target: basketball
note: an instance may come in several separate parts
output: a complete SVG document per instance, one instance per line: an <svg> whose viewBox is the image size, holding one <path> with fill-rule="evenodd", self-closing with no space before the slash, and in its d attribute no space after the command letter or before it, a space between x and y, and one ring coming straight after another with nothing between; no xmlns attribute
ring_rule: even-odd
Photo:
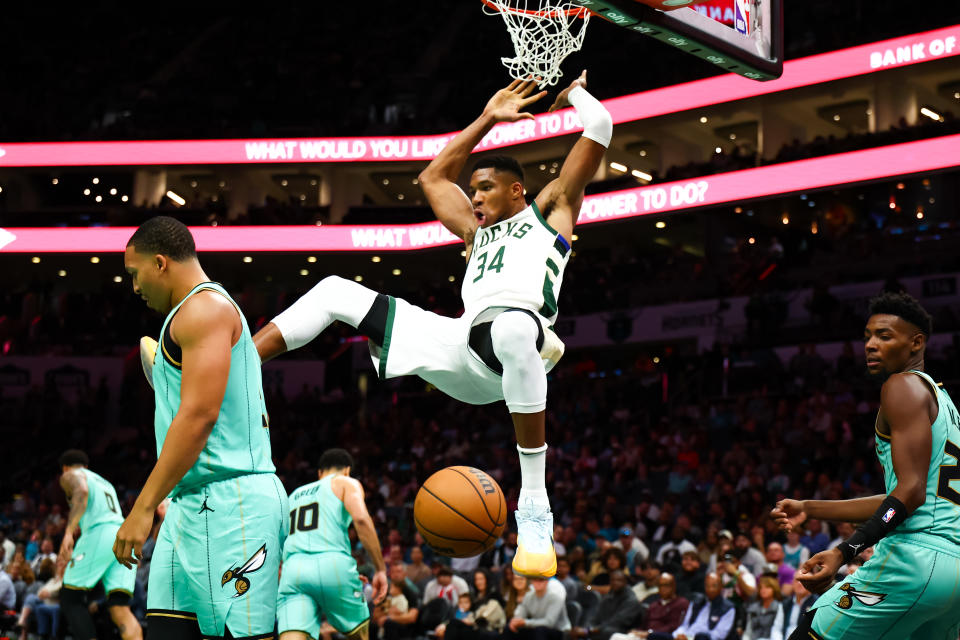
<svg viewBox="0 0 960 640"><path fill-rule="evenodd" d="M502 534L507 522L507 505L501 489L495 480L479 469L465 466L451 466L436 472L425 481L416 497L414 507L414 519L417 528L427 544L437 553L451 557L468 557L480 554L490 549Z"/></svg>

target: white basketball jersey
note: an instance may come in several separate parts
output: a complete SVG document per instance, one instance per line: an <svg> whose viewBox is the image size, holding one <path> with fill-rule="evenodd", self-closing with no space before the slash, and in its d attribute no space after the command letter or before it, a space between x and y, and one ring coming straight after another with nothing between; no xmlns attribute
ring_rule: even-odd
<svg viewBox="0 0 960 640"><path fill-rule="evenodd" d="M570 252L569 243L545 221L537 206L535 202L517 214L490 226L477 228L462 287L462 298L466 316L473 317L490 307L514 307L534 311L553 323L558 313L557 302L563 274Z"/></svg>

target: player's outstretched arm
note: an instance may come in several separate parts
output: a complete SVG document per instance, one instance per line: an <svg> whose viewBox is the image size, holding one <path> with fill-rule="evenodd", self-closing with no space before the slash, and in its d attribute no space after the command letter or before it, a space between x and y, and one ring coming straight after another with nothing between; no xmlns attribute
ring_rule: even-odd
<svg viewBox="0 0 960 640"><path fill-rule="evenodd" d="M481 115L450 142L419 176L420 185L437 218L447 229L470 245L478 224L471 201L456 183L472 151L494 125L500 122L513 122L524 119L534 119L533 115L522 110L545 95L546 90L532 95L536 84L534 80L523 81L515 80L508 86L498 91L488 102Z"/></svg>
<svg viewBox="0 0 960 640"><path fill-rule="evenodd" d="M341 499L352 518L359 539L370 556L376 572L373 579L372 584L374 590L373 599L374 604L378 604L386 597L388 586L386 575L386 568L378 538L373 521L366 507L363 488L358 480L340 475L334 480L337 484L335 490L338 495L342 491Z"/></svg>
<svg viewBox="0 0 960 640"><path fill-rule="evenodd" d="M252 338L262 362L265 363L277 356L283 354L288 350L287 346L279 329L272 321L258 331Z"/></svg>
<svg viewBox="0 0 960 640"><path fill-rule="evenodd" d="M81 472L72 471L61 476L60 483L70 502L70 509L67 519L67 524L59 553L58 561L65 562L70 561L75 541L74 534L86 509L88 501L88 488L85 476Z"/></svg>
<svg viewBox="0 0 960 640"><path fill-rule="evenodd" d="M551 112L569 105L574 106L584 126L584 133L567 156L557 178L549 183L536 197L537 205L547 218L548 223L569 241L578 218L584 195L585 188L599 169L612 137L612 118L604 106L586 91L587 73L585 69L571 85L560 93L551 108Z"/></svg>
<svg viewBox="0 0 960 640"><path fill-rule="evenodd" d="M142 545L149 533L155 510L197 460L217 420L226 390L234 338L240 331L239 315L234 305L220 294L201 292L189 300L181 308L173 322L172 333L182 349L182 370L180 406L172 421L158 459L131 511L118 532L114 548L117 560L129 568L139 559Z"/></svg>

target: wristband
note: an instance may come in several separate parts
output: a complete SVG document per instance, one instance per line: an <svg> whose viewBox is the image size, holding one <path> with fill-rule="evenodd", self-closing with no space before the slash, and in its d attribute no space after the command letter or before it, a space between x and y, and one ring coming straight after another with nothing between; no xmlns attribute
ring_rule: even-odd
<svg viewBox="0 0 960 640"><path fill-rule="evenodd" d="M578 85L571 90L567 97L568 102L575 108L584 128L583 136L592 140L605 147L609 146L612 136L612 119L609 113L602 103L586 91L582 86Z"/></svg>
<svg viewBox="0 0 960 640"><path fill-rule="evenodd" d="M839 544L837 549L841 551L845 563L848 563L863 550L875 544L898 527L909 515L905 506L901 501L892 495L888 495L874 514L851 535L849 539Z"/></svg>

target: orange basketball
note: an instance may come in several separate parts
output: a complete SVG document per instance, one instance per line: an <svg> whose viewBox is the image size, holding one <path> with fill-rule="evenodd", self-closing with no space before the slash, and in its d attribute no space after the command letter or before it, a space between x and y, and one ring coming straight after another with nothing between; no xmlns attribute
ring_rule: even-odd
<svg viewBox="0 0 960 640"><path fill-rule="evenodd" d="M415 498L414 515L416 527L426 542L435 552L452 557L471 557L490 549L502 534L507 522L507 506L503 493L495 480L481 470L465 466L451 466L436 472L425 481Z"/></svg>

